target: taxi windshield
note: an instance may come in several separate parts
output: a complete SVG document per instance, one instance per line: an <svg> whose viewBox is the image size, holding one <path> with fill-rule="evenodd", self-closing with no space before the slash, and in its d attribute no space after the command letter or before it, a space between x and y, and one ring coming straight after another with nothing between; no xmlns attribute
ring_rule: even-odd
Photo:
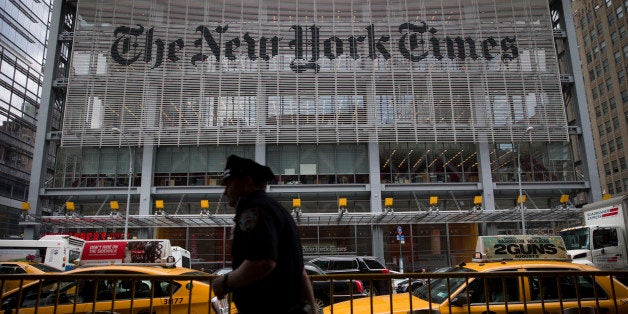
<svg viewBox="0 0 628 314"><path fill-rule="evenodd" d="M464 277L457 278L441 278L428 280L426 284L415 289L412 293L415 296L426 301L439 304L445 301L449 296L449 294L457 290L465 282L466 278ZM453 267L443 271L446 272L458 273L467 272L476 272L470 269L459 267Z"/></svg>
<svg viewBox="0 0 628 314"><path fill-rule="evenodd" d="M564 241L566 249L569 250L585 249L589 249L589 228L580 228L576 229L566 230L559 232Z"/></svg>

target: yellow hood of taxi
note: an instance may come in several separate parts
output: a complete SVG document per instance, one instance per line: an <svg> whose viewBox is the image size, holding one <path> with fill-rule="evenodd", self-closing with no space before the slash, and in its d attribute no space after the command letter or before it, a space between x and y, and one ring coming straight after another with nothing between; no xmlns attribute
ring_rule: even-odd
<svg viewBox="0 0 628 314"><path fill-rule="evenodd" d="M351 301L338 302L324 308L324 313L326 314L331 313L331 307L333 306L333 314L354 313L401 313L408 314L411 307L414 310L423 309L427 309L430 307L430 303L419 298L415 297L408 293L402 293L400 294L392 294L392 302L390 302L391 298L391 295L386 295L376 296L372 298L368 297L355 299ZM432 309L438 309L438 305L432 304ZM390 304L393 303L393 308L391 311ZM372 312L371 309L371 299L372 301Z"/></svg>

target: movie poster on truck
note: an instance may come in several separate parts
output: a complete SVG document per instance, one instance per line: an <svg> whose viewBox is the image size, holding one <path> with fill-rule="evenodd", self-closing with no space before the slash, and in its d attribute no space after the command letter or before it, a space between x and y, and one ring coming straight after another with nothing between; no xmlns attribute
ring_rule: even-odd
<svg viewBox="0 0 628 314"><path fill-rule="evenodd" d="M124 241L119 241L113 240L111 241L90 241L86 242L80 260L80 265L134 264L161 263L163 258L163 244L159 241L142 240Z"/></svg>

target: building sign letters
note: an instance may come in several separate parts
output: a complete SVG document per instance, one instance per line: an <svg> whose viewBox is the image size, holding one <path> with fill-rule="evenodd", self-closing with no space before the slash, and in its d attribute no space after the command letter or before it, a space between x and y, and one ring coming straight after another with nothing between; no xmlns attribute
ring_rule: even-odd
<svg viewBox="0 0 628 314"><path fill-rule="evenodd" d="M199 50L187 60L193 65L207 61L211 54L218 62L223 58L234 60L243 57L253 61L260 59L267 61L278 55L280 45L287 45L295 54L289 68L298 73L310 70L317 72L321 69L318 62L322 57L332 60L344 55L355 60L362 58L374 60L381 58L388 60L392 58L392 54L397 52L404 58L413 62L420 62L430 56L438 60L446 59L453 60L476 60L481 58L488 60L499 58L505 62L518 58L519 54L515 36L506 36L502 38L487 37L481 38L439 36L438 30L421 21L417 23L402 23L397 28L399 34L397 38L377 33L373 24L364 27L364 33L344 38L333 36L326 38L320 38L320 27L316 25L307 26L293 25L289 28L293 38L286 39L276 36L255 38L247 31L240 37L233 37L229 33L229 25L219 26L212 30L206 26L198 26L195 30L199 37L191 44ZM128 26L118 26L114 31L114 40L111 46L111 57L117 63L123 66L129 66L137 62L152 64L152 69L160 67L165 61L174 62L182 62L182 51L186 44L181 37L169 42L165 39L155 37L153 27L147 29L142 25L137 23L136 27ZM391 49L391 42L396 49Z"/></svg>

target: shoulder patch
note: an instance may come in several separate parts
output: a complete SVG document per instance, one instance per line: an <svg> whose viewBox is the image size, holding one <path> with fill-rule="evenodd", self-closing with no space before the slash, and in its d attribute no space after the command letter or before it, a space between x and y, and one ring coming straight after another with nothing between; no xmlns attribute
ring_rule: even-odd
<svg viewBox="0 0 628 314"><path fill-rule="evenodd" d="M258 208L248 208L243 211L240 216L238 224L240 230L245 231L252 231L256 226L258 222L258 218L259 214L258 212Z"/></svg>

